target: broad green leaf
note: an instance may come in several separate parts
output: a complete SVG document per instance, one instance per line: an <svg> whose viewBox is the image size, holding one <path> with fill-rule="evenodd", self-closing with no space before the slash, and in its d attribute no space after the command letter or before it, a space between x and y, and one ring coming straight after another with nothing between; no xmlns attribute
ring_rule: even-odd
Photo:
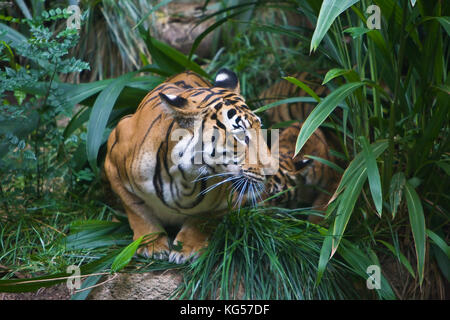
<svg viewBox="0 0 450 320"><path fill-rule="evenodd" d="M411 265L405 256L399 251L390 244L388 242L381 240L376 240L386 246L399 260L404 266L412 276L414 279L415 277L415 275L414 270L413 270Z"/></svg>
<svg viewBox="0 0 450 320"><path fill-rule="evenodd" d="M302 89L312 97L319 103L320 103L321 99L309 86L298 79L294 77L284 77L282 78L296 85Z"/></svg>
<svg viewBox="0 0 450 320"><path fill-rule="evenodd" d="M355 39L365 34L366 33L370 32L370 29L363 27L352 27L344 30L345 33L350 33L353 39Z"/></svg>
<svg viewBox="0 0 450 320"><path fill-rule="evenodd" d="M442 238L432 231L428 229L426 231L427 234L436 245L443 251L450 260L450 248Z"/></svg>
<svg viewBox="0 0 450 320"><path fill-rule="evenodd" d="M333 239L331 229L332 231L332 227L330 227L327 232L328 233L324 234L325 237L321 248L319 260L317 274L315 285L317 286L319 284L326 269L327 264L330 259L332 247L332 241Z"/></svg>
<svg viewBox="0 0 450 320"><path fill-rule="evenodd" d="M154 62L158 65L159 68L168 72L172 75L182 72L186 70L191 70L207 78L211 77L196 63L189 59L182 53L168 45L154 38L150 35L148 31L141 27L139 29L141 36L145 42Z"/></svg>
<svg viewBox="0 0 450 320"><path fill-rule="evenodd" d="M277 101L261 107L255 110L253 110L254 113L258 113L263 112L274 107L284 104L297 103L299 102L312 103L316 102L314 98L308 97L295 97L293 98L289 98Z"/></svg>
<svg viewBox="0 0 450 320"><path fill-rule="evenodd" d="M316 50L323 38L334 21L341 13L359 1L360 0L324 0L321 7L317 23L311 41L310 52Z"/></svg>
<svg viewBox="0 0 450 320"><path fill-rule="evenodd" d="M337 77L348 73L350 70L338 68L332 68L334 69L330 69L325 76L325 77L322 84L323 85L327 83L333 79Z"/></svg>
<svg viewBox="0 0 450 320"><path fill-rule="evenodd" d="M105 130L111 111L124 86L135 76L136 72L130 72L118 78L111 83L100 93L95 102L90 115L87 130L86 148L87 158L94 172L98 172L97 163L97 155L102 142L104 130Z"/></svg>
<svg viewBox="0 0 450 320"><path fill-rule="evenodd" d="M112 272L117 272L124 268L131 260L138 248L142 241L144 237L145 236L141 236L126 247L119 253L112 264L111 269Z"/></svg>
<svg viewBox="0 0 450 320"><path fill-rule="evenodd" d="M32 278L22 279L4 280L0 280L0 292L31 292L36 291L40 288L45 287L49 287L61 283L66 282L68 278L71 274L64 272L60 273ZM93 262L87 264L80 267L81 275L86 275L101 271L108 267L112 262L118 252L115 251Z"/></svg>
<svg viewBox="0 0 450 320"><path fill-rule="evenodd" d="M378 216L381 217L382 211L382 192L381 181L376 159L371 150L369 144L366 137L362 136L361 135L360 140L362 145L363 153L362 151L365 161L371 194L373 199Z"/></svg>
<svg viewBox="0 0 450 320"><path fill-rule="evenodd" d="M403 189L406 182L406 180L405 176L403 172L399 172L395 174L394 174L391 180L389 191L389 195L390 205L392 212L392 218L394 219L396 215L397 209L401 201Z"/></svg>
<svg viewBox="0 0 450 320"><path fill-rule="evenodd" d="M337 210L336 216L333 227L333 236L332 249L331 256L333 256L337 249L341 240L357 200L361 192L363 186L367 178L367 169L364 167L350 180L349 185L343 193Z"/></svg>
<svg viewBox="0 0 450 320"><path fill-rule="evenodd" d="M63 135L64 139L66 139L71 136L74 131L81 127L84 123L88 121L90 113L91 110L87 107L83 107L75 114L69 122L64 130Z"/></svg>
<svg viewBox="0 0 450 320"><path fill-rule="evenodd" d="M378 259L376 257L373 252L370 256L360 248L354 244L350 241L343 239L341 244L339 247L338 252L351 267L354 271L358 273L363 279L367 280L368 276L367 272L367 268L372 265L379 265ZM389 283L381 272L381 278L380 289L376 289L376 293L383 299L394 300L396 297Z"/></svg>
<svg viewBox="0 0 450 320"><path fill-rule="evenodd" d="M0 36L0 40L4 41L12 47L14 48L22 44L27 41L27 38L20 33L14 29L2 23L0 23L0 35L2 31L6 31L5 33Z"/></svg>
<svg viewBox="0 0 450 320"><path fill-rule="evenodd" d="M444 16L446 17L437 17L435 18L439 21L441 25L445 30L448 36L449 34L450 36L450 17L448 16Z"/></svg>
<svg viewBox="0 0 450 320"><path fill-rule="evenodd" d="M361 168L365 166L365 159L362 152L355 156L355 157L350 163L346 170L345 170L338 187L335 192L330 201L331 202L336 198L339 193L343 190L350 184L349 182L355 174L360 172ZM388 146L388 140L381 140L373 143L370 147L375 159L379 157L386 149Z"/></svg>
<svg viewBox="0 0 450 320"><path fill-rule="evenodd" d="M334 91L325 98L316 106L308 117L305 121L302 127L297 139L295 151L296 156L300 151L306 142L314 132L318 128L340 103L358 88L364 85L364 82L347 83Z"/></svg>
<svg viewBox="0 0 450 320"><path fill-rule="evenodd" d="M424 274L425 258L426 244L426 231L424 214L422 205L419 197L417 193L413 187L406 181L405 188L405 195L406 197L410 223L413 235L416 252L417 260L417 269L419 276L419 282L421 285L423 280Z"/></svg>

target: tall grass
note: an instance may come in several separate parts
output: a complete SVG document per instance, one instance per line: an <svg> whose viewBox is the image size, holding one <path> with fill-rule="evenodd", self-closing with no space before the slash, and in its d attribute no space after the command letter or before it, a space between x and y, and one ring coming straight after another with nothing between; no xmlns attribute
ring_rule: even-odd
<svg viewBox="0 0 450 320"><path fill-rule="evenodd" d="M406 240L412 235L415 251L416 264L415 273L417 282L422 286L426 267L429 247L426 232L435 231L442 236L448 231L449 214L448 197L445 190L449 189L449 109L450 105L448 79L449 36L449 3L422 1L374 1L380 10L381 28L371 30L366 26L368 1L343 1L338 3L325 0L320 7L314 2L310 1L300 4L301 10L313 21L318 21L312 37L311 52L323 45L333 67L325 77L333 80L339 87L321 102L305 122L297 141L297 152L315 129L322 124L339 103L344 103L353 140L346 153L351 155L351 161L345 172L328 213L333 233L331 248L323 253L331 259L351 220L360 220L361 214L378 216L382 224L384 215L395 224L405 216L409 221L402 237ZM440 247L448 255L448 245L440 245L431 239L432 244ZM449 266L449 260L433 256L442 265ZM400 245L395 249L398 256L406 247ZM381 144L385 146L376 154L374 149Z"/></svg>

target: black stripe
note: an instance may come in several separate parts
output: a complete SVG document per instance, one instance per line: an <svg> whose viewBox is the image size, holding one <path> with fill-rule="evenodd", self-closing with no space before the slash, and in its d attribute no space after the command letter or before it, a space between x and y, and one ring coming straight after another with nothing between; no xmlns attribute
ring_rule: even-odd
<svg viewBox="0 0 450 320"><path fill-rule="evenodd" d="M159 116L155 118L147 130L147 131L139 147L140 149L142 146L142 145L145 141L147 137L147 136L151 130L153 126L156 122L156 121L160 120L162 115L160 114L161 115L157 115ZM133 158L134 160L134 155L135 149L133 152Z"/></svg>

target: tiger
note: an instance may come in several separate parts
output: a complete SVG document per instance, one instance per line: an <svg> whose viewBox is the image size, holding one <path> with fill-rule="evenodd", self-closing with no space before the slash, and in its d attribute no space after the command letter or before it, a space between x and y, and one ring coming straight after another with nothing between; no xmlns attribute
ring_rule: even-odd
<svg viewBox="0 0 450 320"><path fill-rule="evenodd" d="M140 103L135 113L122 118L111 132L107 142L107 151L104 168L112 189L120 198L128 218L134 240L145 239L149 241L138 249L138 254L177 263L183 263L196 258L206 247L217 222L228 211L230 188L233 195L231 201L245 202L256 198L262 191L264 179L273 165L270 152L261 133L261 119L250 110L241 94L237 75L232 70L222 69L217 72L213 85L194 72L188 71L171 77L148 93ZM170 244L166 229L169 225L181 227ZM257 142L261 156L251 162L249 157L255 155ZM221 161L217 161L218 155L223 156ZM218 143L227 139L228 143Z"/></svg>
<svg viewBox="0 0 450 320"><path fill-rule="evenodd" d="M340 180L340 174L334 169L320 161L305 156L309 155L318 157L330 162L342 164L337 158L330 153L330 149L339 150L340 146L334 133L317 128L298 154L293 158L298 136L304 121L314 108L314 104L306 103L294 103L292 104L283 104L267 110L267 114L272 123L291 121L299 121L281 130L278 147L279 151L279 168L277 173L269 178L266 183L268 196L272 196L284 191L281 195L273 199L270 204L292 208L296 208L301 204L310 204L314 210L325 212L332 195L337 188ZM303 96L307 93L291 82L281 81L261 93L260 99L267 103L273 103L277 97ZM315 79L307 71L293 76L301 81L307 83L315 92L319 96L323 96L329 92L327 88L316 83ZM322 220L320 215L310 215L308 219L312 222L318 223Z"/></svg>

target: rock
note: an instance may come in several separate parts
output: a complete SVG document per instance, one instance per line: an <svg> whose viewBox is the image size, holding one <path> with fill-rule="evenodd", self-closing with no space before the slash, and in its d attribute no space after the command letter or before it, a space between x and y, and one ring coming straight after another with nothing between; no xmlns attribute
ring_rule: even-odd
<svg viewBox="0 0 450 320"><path fill-rule="evenodd" d="M101 280L104 284L97 287L92 290L88 297L88 300L162 300L170 298L174 291L181 283L183 279L181 272L174 270L168 270L164 271L158 271L146 273L132 273L134 274L123 273L109 276Z"/></svg>

